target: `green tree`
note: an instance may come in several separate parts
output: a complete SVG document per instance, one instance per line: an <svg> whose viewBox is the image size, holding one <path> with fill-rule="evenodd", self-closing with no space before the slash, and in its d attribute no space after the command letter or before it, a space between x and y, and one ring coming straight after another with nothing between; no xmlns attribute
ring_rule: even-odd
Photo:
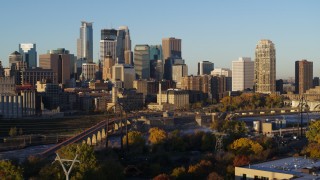
<svg viewBox="0 0 320 180"><path fill-rule="evenodd" d="M17 135L17 128L15 127L11 128L10 128L9 132L9 136L11 136L12 137Z"/></svg>
<svg viewBox="0 0 320 180"><path fill-rule="evenodd" d="M11 161L1 160L0 163L0 179L17 180L23 180L23 172L22 168L19 167L12 164Z"/></svg>
<svg viewBox="0 0 320 180"><path fill-rule="evenodd" d="M149 136L148 140L149 140L151 144L159 144L164 142L167 138L167 133L163 130L159 128L155 127L156 128L150 128L149 132Z"/></svg>
<svg viewBox="0 0 320 180"><path fill-rule="evenodd" d="M232 120L225 120L224 123L222 127L222 131L227 134L231 141L231 142L235 139L237 139L243 137L244 137L247 132L246 124L242 121Z"/></svg>
<svg viewBox="0 0 320 180"><path fill-rule="evenodd" d="M213 134L209 133L205 133L205 135L204 133L201 139L201 150L204 151L214 151L215 143L215 138Z"/></svg>
<svg viewBox="0 0 320 180"><path fill-rule="evenodd" d="M207 180L223 180L224 178L217 173L216 172L212 172L208 175Z"/></svg>
<svg viewBox="0 0 320 180"><path fill-rule="evenodd" d="M307 155L311 157L312 158L314 158L319 159L320 157L320 144L318 143L309 143L307 147L305 147L303 151L302 152L302 153Z"/></svg>
<svg viewBox="0 0 320 180"><path fill-rule="evenodd" d="M185 151L186 147L186 143L185 143L181 134L179 130L175 130L171 132L168 136L168 138L167 149L175 151Z"/></svg>
<svg viewBox="0 0 320 180"><path fill-rule="evenodd" d="M79 163L75 163L70 176L70 179L89 179L93 172L97 171L97 163L93 147L90 146L86 144L72 144L63 147L56 152L59 154L60 158L67 159L74 159L76 155L78 155L77 159L81 162ZM65 177L62 168L59 163L60 162L56 162L52 165L48 165L41 169L40 174L42 179L64 179Z"/></svg>
<svg viewBox="0 0 320 180"><path fill-rule="evenodd" d="M138 131L131 131L128 133L128 137L129 145L142 146L145 144L145 140L142 133ZM126 139L127 139L125 135L123 138L123 142L126 143Z"/></svg>

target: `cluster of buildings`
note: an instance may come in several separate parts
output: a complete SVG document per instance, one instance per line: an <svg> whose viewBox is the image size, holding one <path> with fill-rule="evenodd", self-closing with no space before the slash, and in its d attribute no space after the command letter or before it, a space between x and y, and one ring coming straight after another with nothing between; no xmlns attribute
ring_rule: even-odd
<svg viewBox="0 0 320 180"><path fill-rule="evenodd" d="M80 36L77 40L77 56L64 48L48 50L47 53L38 55L35 43L20 43L18 50L9 55L9 67L4 68L0 60L0 117L7 118L18 118L28 116L39 116L60 114L71 114L76 112L103 111L117 103L122 103L129 107L128 110L136 110L144 108L159 110L188 109L192 103L201 102L219 102L222 97L230 95L232 91L244 91L264 93L282 93L292 91L297 94L302 94L319 84L319 79L313 79L312 63L306 60L296 61L296 70L295 87L290 89L283 80L276 80L276 52L274 43L269 40L262 40L258 42L255 52L255 61L248 57L242 57L232 62L232 69L224 68L215 68L213 62L207 61L198 62L197 75L189 75L188 66L182 56L182 39L171 37L162 39L162 44L155 45L141 44L135 45L132 51L130 32L128 26L122 26L117 29L102 29L99 44L99 62L93 62L93 23L82 21L80 28Z"/></svg>

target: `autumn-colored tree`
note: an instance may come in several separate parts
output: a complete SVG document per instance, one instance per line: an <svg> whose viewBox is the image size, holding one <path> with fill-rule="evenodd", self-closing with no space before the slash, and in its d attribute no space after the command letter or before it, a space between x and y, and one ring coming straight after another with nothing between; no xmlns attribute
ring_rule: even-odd
<svg viewBox="0 0 320 180"><path fill-rule="evenodd" d="M0 160L0 179L2 179L7 180L5 179L12 180L23 180L23 172L22 168L18 167L11 163L11 161L4 160Z"/></svg>
<svg viewBox="0 0 320 180"><path fill-rule="evenodd" d="M320 157L320 144L318 143L309 143L307 147L305 147L303 151L302 152L302 153L307 155L311 157L311 158L315 158L319 159Z"/></svg>
<svg viewBox="0 0 320 180"><path fill-rule="evenodd" d="M174 168L171 174L171 176L178 180L179 179L186 179L187 173L186 169L183 167L176 167L178 168Z"/></svg>
<svg viewBox="0 0 320 180"><path fill-rule="evenodd" d="M188 169L188 172L192 177L193 178L203 179L205 177L213 170L213 166L211 162L206 160L201 160L200 162L194 165L190 165Z"/></svg>
<svg viewBox="0 0 320 180"><path fill-rule="evenodd" d="M207 180L224 180L224 178L217 173L216 172L212 172L208 175Z"/></svg>
<svg viewBox="0 0 320 180"><path fill-rule="evenodd" d="M242 155L255 153L253 154L259 154L263 151L263 147L258 143L251 140L247 138L242 138L235 140L230 146L230 148L236 151L236 153Z"/></svg>
<svg viewBox="0 0 320 180"><path fill-rule="evenodd" d="M150 128L149 132L149 136L148 140L149 140L151 144L156 144L163 143L167 138L167 133L163 130L159 128L155 127L156 128Z"/></svg>
<svg viewBox="0 0 320 180"><path fill-rule="evenodd" d="M133 145L142 146L145 144L145 140L142 133L138 131L130 131L128 134L128 141L129 145ZM124 145L126 143L126 139L127 139L125 135L123 138Z"/></svg>
<svg viewBox="0 0 320 180"><path fill-rule="evenodd" d="M318 120L316 121L311 123L310 127L309 125L309 129L306 133L306 137L307 137L309 142L315 142L319 144L320 144L320 120Z"/></svg>
<svg viewBox="0 0 320 180"><path fill-rule="evenodd" d="M15 136L17 135L17 128L15 127L11 128L10 128L9 132L9 136L12 136L10 137Z"/></svg>
<svg viewBox="0 0 320 180"><path fill-rule="evenodd" d="M248 156L244 155L239 155L235 157L233 161L233 166L241 166L249 164L250 160Z"/></svg>
<svg viewBox="0 0 320 180"><path fill-rule="evenodd" d="M157 175L157 176L152 179L154 180L170 180L170 176L166 174L161 174Z"/></svg>

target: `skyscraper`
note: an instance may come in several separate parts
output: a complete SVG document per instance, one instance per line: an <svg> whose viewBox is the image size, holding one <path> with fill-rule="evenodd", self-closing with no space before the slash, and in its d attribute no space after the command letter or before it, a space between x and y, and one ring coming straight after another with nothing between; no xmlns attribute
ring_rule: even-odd
<svg viewBox="0 0 320 180"><path fill-rule="evenodd" d="M198 70L197 74L200 75L210 75L211 71L214 69L214 64L212 62L206 61L200 61L202 62L198 62Z"/></svg>
<svg viewBox="0 0 320 180"><path fill-rule="evenodd" d="M296 61L295 64L295 93L300 94L307 92L305 91L313 87L313 62L311 62L306 60L302 60L300 61Z"/></svg>
<svg viewBox="0 0 320 180"><path fill-rule="evenodd" d="M264 39L260 40L256 47L255 54L255 91L261 93L274 93L276 89L276 52L275 47L272 41Z"/></svg>
<svg viewBox="0 0 320 180"><path fill-rule="evenodd" d="M134 49L134 65L137 79L149 79L150 77L150 60L149 49L149 45L136 45Z"/></svg>
<svg viewBox="0 0 320 180"><path fill-rule="evenodd" d="M172 66L172 79L176 84L176 88L181 88L182 78L188 76L188 66L185 64L177 64Z"/></svg>
<svg viewBox="0 0 320 180"><path fill-rule="evenodd" d="M81 21L80 32L80 37L77 41L77 55L78 59L84 59L87 61L85 62L92 63L93 61L93 35L92 22Z"/></svg>
<svg viewBox="0 0 320 180"><path fill-rule="evenodd" d="M249 88L249 89L253 89L254 83L254 62L248 57L240 57L238 60L234 61L232 61L232 91L242 91Z"/></svg>
<svg viewBox="0 0 320 180"><path fill-rule="evenodd" d="M162 45L163 59L166 60L173 57L176 58L180 58L182 57L181 50L181 39L177 39L173 37L169 37L171 38L163 38L162 41Z"/></svg>
<svg viewBox="0 0 320 180"><path fill-rule="evenodd" d="M34 43L23 43L19 44L19 52L22 56L23 58L22 60L27 63L27 67L37 67L37 57L36 44Z"/></svg>
<svg viewBox="0 0 320 180"><path fill-rule="evenodd" d="M111 55L115 61L116 62L122 64L133 64L132 61L133 55L132 57L131 45L131 41L128 27L126 26L121 26L120 25L119 30L111 29L103 29L101 30L100 51L100 59L103 60L105 56L109 53L111 53Z"/></svg>
<svg viewBox="0 0 320 180"><path fill-rule="evenodd" d="M107 80L107 79L111 80L112 78L112 67L115 63L114 64L114 60L111 55L107 55L104 59L103 66L103 80Z"/></svg>
<svg viewBox="0 0 320 180"><path fill-rule="evenodd" d="M160 45L150 45L150 78L152 78L158 80L162 80L163 76L163 65L162 50L162 46Z"/></svg>
<svg viewBox="0 0 320 180"><path fill-rule="evenodd" d="M56 75L57 82L63 84L67 84L70 79L72 72L72 68L73 70L75 69L71 67L73 66L74 68L74 58L75 58L73 54L69 54L69 51L64 49L65 48L60 48L56 50L49 50L47 54L43 54L39 55L39 66L44 69L52 69Z"/></svg>

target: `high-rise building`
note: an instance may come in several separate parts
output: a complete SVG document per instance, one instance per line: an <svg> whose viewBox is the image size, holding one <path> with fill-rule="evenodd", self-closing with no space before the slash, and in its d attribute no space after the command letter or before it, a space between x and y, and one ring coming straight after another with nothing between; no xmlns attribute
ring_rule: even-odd
<svg viewBox="0 0 320 180"><path fill-rule="evenodd" d="M281 94L285 93L284 92L283 84L284 84L283 80L281 79L277 80L276 81L276 91L280 93Z"/></svg>
<svg viewBox="0 0 320 180"><path fill-rule="evenodd" d="M246 89L253 89L254 83L254 62L248 57L240 57L238 60L234 61L232 61L232 91L242 91Z"/></svg>
<svg viewBox="0 0 320 180"><path fill-rule="evenodd" d="M135 75L136 75L134 67L130 65L124 64L115 64L112 68L112 82L115 83L119 81L121 81L123 85L122 87L128 89L133 88L133 82L135 79Z"/></svg>
<svg viewBox="0 0 320 180"><path fill-rule="evenodd" d="M36 44L34 43L23 43L19 44L19 52L22 56L23 58L22 60L27 63L27 67L37 67L37 57Z"/></svg>
<svg viewBox="0 0 320 180"><path fill-rule="evenodd" d="M118 30L112 29L103 29L101 30L100 51L100 59L103 60L105 56L109 53L111 54L115 61L116 62L122 64L133 64L132 61L133 55L132 57L131 45L131 41L128 27L126 26L120 26Z"/></svg>
<svg viewBox="0 0 320 180"><path fill-rule="evenodd" d="M302 60L300 61L296 61L295 64L295 90L297 94L302 94L306 92L306 90L307 90L313 87L313 62L311 62L306 60Z"/></svg>
<svg viewBox="0 0 320 180"><path fill-rule="evenodd" d="M264 39L260 40L256 47L255 54L255 91L261 93L274 93L276 90L276 52L275 47L272 41Z"/></svg>
<svg viewBox="0 0 320 180"><path fill-rule="evenodd" d="M211 71L214 70L214 63L207 61L200 61L202 62L198 62L198 70L197 74L200 75L210 75Z"/></svg>
<svg viewBox="0 0 320 180"><path fill-rule="evenodd" d="M314 77L313 80L313 87L318 86L320 85L320 82L319 77Z"/></svg>
<svg viewBox="0 0 320 180"><path fill-rule="evenodd" d="M163 60L167 60L168 58L172 58L172 57L176 58L180 58L182 57L181 48L181 39L177 39L173 37L169 37L171 38L163 38L162 40L162 44Z"/></svg>
<svg viewBox="0 0 320 180"><path fill-rule="evenodd" d="M136 45L134 49L134 65L137 79L149 79L150 77L150 63L149 46L147 45Z"/></svg>
<svg viewBox="0 0 320 180"><path fill-rule="evenodd" d="M112 78L112 67L115 63L114 64L114 60L111 55L107 55L104 59L103 65L104 63L102 70L103 68L103 80L107 80L107 79L111 80Z"/></svg>
<svg viewBox="0 0 320 180"><path fill-rule="evenodd" d="M150 45L150 60L162 60L162 46L160 45Z"/></svg>
<svg viewBox="0 0 320 180"><path fill-rule="evenodd" d="M17 63L22 62L23 57L22 56L19 52L15 51L9 55L9 67L11 68L13 64L19 64Z"/></svg>
<svg viewBox="0 0 320 180"><path fill-rule="evenodd" d="M31 86L35 86L37 82L37 81L46 82L50 82L55 83L58 81L56 80L57 74L51 69L45 69L41 68L37 67L39 68L33 68L23 69L20 71L21 75L21 83L19 84L25 85L30 84Z"/></svg>
<svg viewBox="0 0 320 180"><path fill-rule="evenodd" d="M81 76L80 79L86 81L95 80L96 77L95 77L97 69L97 67L95 63L85 63L83 64L82 65L82 74L79 76Z"/></svg>
<svg viewBox="0 0 320 180"><path fill-rule="evenodd" d="M43 54L39 55L39 66L44 69L52 69L53 71L56 75L57 82L60 84L67 84L70 79L74 71L74 62L75 58L73 54L69 54L69 51L64 49L65 48L59 48L56 50L49 50L47 54Z"/></svg>
<svg viewBox="0 0 320 180"><path fill-rule="evenodd" d="M226 77L232 77L232 71L230 69L226 68L215 68L215 69L211 71L211 75L216 76L222 76L222 75Z"/></svg>
<svg viewBox="0 0 320 180"><path fill-rule="evenodd" d="M92 22L81 21L80 32L80 37L77 41L77 55L78 59L84 59L87 61L85 62L92 63L93 61L93 35Z"/></svg>
<svg viewBox="0 0 320 180"><path fill-rule="evenodd" d="M129 30L127 26L120 26L119 29L119 34L122 34L122 36L118 36L121 38L118 41L118 43L121 47L117 49L121 50L120 51L119 54L119 59L124 60L119 63L131 64L132 66L133 62L133 58L131 48L131 40ZM121 44L120 42L122 42L122 47L121 45Z"/></svg>
<svg viewBox="0 0 320 180"><path fill-rule="evenodd" d="M182 78L188 76L188 66L185 64L177 64L172 66L172 79L176 84L176 88L181 88Z"/></svg>

